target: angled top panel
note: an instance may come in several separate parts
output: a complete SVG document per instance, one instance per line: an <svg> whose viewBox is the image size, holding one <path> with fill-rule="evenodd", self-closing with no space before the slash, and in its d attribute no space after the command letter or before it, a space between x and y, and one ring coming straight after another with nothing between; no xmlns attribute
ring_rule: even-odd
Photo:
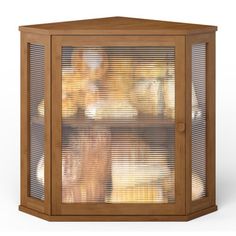
<svg viewBox="0 0 236 236"><path fill-rule="evenodd" d="M19 27L20 31L27 32L32 32L41 34L56 35L102 35L106 34L113 35L135 35L139 34L152 35L185 35L203 33L213 32L217 30L216 26L203 25L195 24L191 24L172 22L152 20L132 18L122 17L111 17L107 18L103 18L84 20L63 22L53 23L22 26Z"/></svg>

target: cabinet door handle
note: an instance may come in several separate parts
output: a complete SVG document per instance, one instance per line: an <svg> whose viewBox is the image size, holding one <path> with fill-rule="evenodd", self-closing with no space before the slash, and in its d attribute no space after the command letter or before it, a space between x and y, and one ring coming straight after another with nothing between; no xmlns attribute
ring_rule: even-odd
<svg viewBox="0 0 236 236"><path fill-rule="evenodd" d="M185 123L181 122L178 122L177 125L177 131L182 132L186 131L185 130Z"/></svg>

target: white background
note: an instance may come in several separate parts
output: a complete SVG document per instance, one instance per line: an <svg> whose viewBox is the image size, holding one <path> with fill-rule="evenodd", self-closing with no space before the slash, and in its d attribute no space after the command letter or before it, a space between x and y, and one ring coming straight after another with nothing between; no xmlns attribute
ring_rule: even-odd
<svg viewBox="0 0 236 236"><path fill-rule="evenodd" d="M0 231L17 231L24 234L28 231L39 232L77 232L82 235L89 233L106 235L112 231L119 235L129 233L141 234L152 233L159 235L167 231L172 232L191 231L197 233L201 231L207 232L212 231L236 231L236 99L236 8L233 0L215 1L200 0L194 1L180 0L172 1L168 0L122 1L94 1L88 0L76 1L68 0L62 1L56 0L52 1L48 0L29 1L23 0L0 0L0 7L0 89L0 217ZM57 223L50 223L25 214L18 211L19 195L20 131L20 57L19 53L20 45L18 27L20 25L101 17L108 16L125 16L194 23L218 25L217 40L217 133L217 203L219 208L217 212L186 223L175 222L171 223L164 222L146 223L122 223L118 222L112 223L81 223L77 222Z"/></svg>

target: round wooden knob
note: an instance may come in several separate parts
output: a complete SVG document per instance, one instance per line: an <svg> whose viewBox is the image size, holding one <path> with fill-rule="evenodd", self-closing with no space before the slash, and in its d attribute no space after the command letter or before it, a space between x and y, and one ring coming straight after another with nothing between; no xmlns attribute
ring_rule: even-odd
<svg viewBox="0 0 236 236"><path fill-rule="evenodd" d="M179 122L177 125L177 130L180 132L184 132L185 130L185 123Z"/></svg>

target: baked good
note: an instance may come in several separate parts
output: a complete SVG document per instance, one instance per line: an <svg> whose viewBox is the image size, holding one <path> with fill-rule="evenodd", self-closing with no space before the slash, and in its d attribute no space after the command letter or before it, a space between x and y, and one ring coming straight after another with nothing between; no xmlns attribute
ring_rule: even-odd
<svg viewBox="0 0 236 236"><path fill-rule="evenodd" d="M43 187L44 185L44 153L40 158L39 162L38 162L36 174L37 180Z"/></svg>
<svg viewBox="0 0 236 236"><path fill-rule="evenodd" d="M130 98L131 104L135 106L140 114L150 115L153 116L157 116L162 115L163 111L163 107L162 86L162 80L151 79L149 80L140 80L136 82L135 82L134 86L130 92Z"/></svg>
<svg viewBox="0 0 236 236"><path fill-rule="evenodd" d="M78 73L76 73L73 71L63 71L62 76L62 117L65 118L70 117L76 114L78 110L78 108L83 109L90 104L100 100L100 94L99 89L95 82L87 80L83 80ZM44 116L45 109L44 108L44 98L40 103L38 107L38 112L40 116Z"/></svg>
<svg viewBox="0 0 236 236"><path fill-rule="evenodd" d="M83 102L80 101L81 97L83 98L82 93L81 91L85 89L86 85L86 83L80 79L79 75L76 73L72 71L64 70L62 73L62 116L63 118L70 117L76 114L78 109L79 103L84 104L84 100ZM44 98L40 103L38 107L38 112L40 116L44 116L45 111L44 106Z"/></svg>
<svg viewBox="0 0 236 236"><path fill-rule="evenodd" d="M110 200L112 202L151 202L166 201L163 194L163 190L161 182L162 179L169 175L169 171L165 151L163 150L159 152L151 150L149 146L135 133L119 133L112 135L112 144L111 148L112 162L112 192Z"/></svg>
<svg viewBox="0 0 236 236"><path fill-rule="evenodd" d="M78 106L76 105L76 101L71 98L66 98L68 99L63 99L62 102L62 117L65 118L70 117L76 114L77 112ZM44 98L39 105L38 108L38 112L40 116L44 116Z"/></svg>
<svg viewBox="0 0 236 236"><path fill-rule="evenodd" d="M198 100L197 97L195 89L193 83L192 84L192 119L197 119L201 117L202 115L202 113L200 109L199 108Z"/></svg>
<svg viewBox="0 0 236 236"><path fill-rule="evenodd" d="M128 94L130 89L132 85L133 77L133 69L132 60L129 56L124 57L119 55L113 55L109 57L109 69L105 80L102 81L104 89L105 89L105 94L107 95L107 99L128 99Z"/></svg>
<svg viewBox="0 0 236 236"><path fill-rule="evenodd" d="M78 109L77 104L76 106L76 101L74 99L70 98L66 99L63 99L62 102L62 117L65 118L70 117L76 114Z"/></svg>
<svg viewBox="0 0 236 236"><path fill-rule="evenodd" d="M65 110L65 114L67 109L68 110L75 108L77 112L78 107L84 107L84 100L85 92L87 85L88 82L86 80L82 79L80 74L73 71L63 71L62 74L62 106ZM72 102L71 103L66 101L68 100ZM63 102L65 102L65 104L63 107Z"/></svg>
<svg viewBox="0 0 236 236"><path fill-rule="evenodd" d="M195 173L193 173L192 176L192 201L197 200L203 197L204 193L204 185L200 177L201 176L199 176Z"/></svg>
<svg viewBox="0 0 236 236"><path fill-rule="evenodd" d="M122 118L133 118L137 116L137 110L126 100L108 100L104 99L89 105L85 109L85 116L91 119L103 119Z"/></svg>
<svg viewBox="0 0 236 236"><path fill-rule="evenodd" d="M88 81L85 88L84 93L83 100L84 98L84 103L83 105L81 104L80 108L85 109L92 104L93 104L101 100L103 93L102 95L100 87L96 84L96 83L92 81ZM83 97L79 98L82 99L82 98Z"/></svg>
<svg viewBox="0 0 236 236"><path fill-rule="evenodd" d="M163 187L164 195L168 197L168 201L171 202L173 202L175 198L175 171L172 171L170 175L163 179L163 183L162 181ZM203 183L201 179L197 174L193 173L192 174L192 201L200 199L202 196L203 198L204 191L204 187Z"/></svg>
<svg viewBox="0 0 236 236"><path fill-rule="evenodd" d="M165 78L167 75L167 61L159 59L154 59L138 60L135 62L134 71L134 78L137 79L152 79Z"/></svg>
<svg viewBox="0 0 236 236"><path fill-rule="evenodd" d="M97 187L101 185L99 182L94 181L90 183L89 182L83 183L81 183L77 185L71 185L63 187L62 196L62 202L65 203L71 203L100 202L105 202L106 188L102 187L102 188Z"/></svg>
<svg viewBox="0 0 236 236"><path fill-rule="evenodd" d="M147 183L161 179L169 175L169 170L167 162L167 154L166 150L159 150L155 149L155 151L150 149L149 145L144 141L135 133L123 133L119 134L114 134L112 137L112 146L111 150L112 160L112 180L113 186L122 187L133 186L137 184L143 183Z"/></svg>
<svg viewBox="0 0 236 236"><path fill-rule="evenodd" d="M163 191L161 186L157 187L158 186L156 182L152 182L150 183L140 184L123 188L117 188L113 189L110 199L108 201L112 203L167 203L168 199L163 195Z"/></svg>
<svg viewBox="0 0 236 236"><path fill-rule="evenodd" d="M161 181L164 181L162 182L163 186L163 190L164 196L168 198L168 202L174 202L175 200L175 171L171 171L169 175Z"/></svg>
<svg viewBox="0 0 236 236"><path fill-rule="evenodd" d="M109 74L104 82L104 86L106 90L106 94L108 99L113 99L122 100L126 99L127 101L129 98L129 92L132 86L132 77L125 75L127 74L122 74L116 73L118 74Z"/></svg>
<svg viewBox="0 0 236 236"><path fill-rule="evenodd" d="M108 60L107 55L104 49L100 47L87 48L83 48L75 47L72 53L71 60L71 65L74 70L81 75L82 78L86 80L98 80L103 79L107 71L108 67Z"/></svg>
<svg viewBox="0 0 236 236"><path fill-rule="evenodd" d="M109 58L109 73L114 75L117 74L121 75L122 74L127 76L128 77L132 77L133 73L133 60L130 56L122 54L122 55L117 54L115 55L111 55Z"/></svg>
<svg viewBox="0 0 236 236"><path fill-rule="evenodd" d="M170 119L174 119L175 117L175 81L174 77L170 77L163 80L163 92L164 104L164 108L163 112L165 117Z"/></svg>
<svg viewBox="0 0 236 236"><path fill-rule="evenodd" d="M44 116L45 112L45 110L44 99L43 99L38 106L38 113L40 116Z"/></svg>
<svg viewBox="0 0 236 236"><path fill-rule="evenodd" d="M65 142L62 154L62 192L63 202L104 202L107 189L107 185L111 178L110 157L110 131L104 128L88 128L86 129L73 131L66 142Z"/></svg>
<svg viewBox="0 0 236 236"><path fill-rule="evenodd" d="M166 118L173 119L175 118L175 81L174 77L169 77L168 79L164 80L163 84L163 88L164 106L164 115ZM193 83L192 84L192 119L199 118L200 118L202 114L199 108L198 102L195 90Z"/></svg>
<svg viewBox="0 0 236 236"><path fill-rule="evenodd" d="M85 107L99 100L100 100L100 89L98 83L95 81L90 80L82 78L80 74L76 72L64 73L62 79L62 99L66 99L73 100L75 104L73 105L81 109L85 109Z"/></svg>

